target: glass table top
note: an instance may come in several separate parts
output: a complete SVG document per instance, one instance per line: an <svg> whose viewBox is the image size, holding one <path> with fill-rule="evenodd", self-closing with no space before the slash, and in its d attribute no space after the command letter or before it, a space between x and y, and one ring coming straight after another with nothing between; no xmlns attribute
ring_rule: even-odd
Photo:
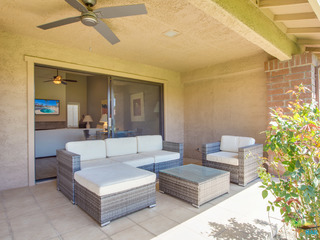
<svg viewBox="0 0 320 240"><path fill-rule="evenodd" d="M211 168L192 164L188 164L190 165L186 165L168 169L162 170L160 170L160 172L173 176L193 182L198 183L203 182L216 177L227 172L225 171Z"/></svg>

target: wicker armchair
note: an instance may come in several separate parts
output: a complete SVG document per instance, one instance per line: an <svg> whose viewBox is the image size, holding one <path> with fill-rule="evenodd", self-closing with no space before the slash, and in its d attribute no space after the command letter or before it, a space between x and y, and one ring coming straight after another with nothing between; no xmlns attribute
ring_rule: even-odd
<svg viewBox="0 0 320 240"><path fill-rule="evenodd" d="M223 170L230 172L230 181L239 185L244 186L258 177L257 170L260 162L260 158L263 154L263 144L254 144L255 142L254 138L250 138L231 136L222 136L221 142L208 143L202 145L202 165L205 166L218 169ZM231 139L232 143L227 143L228 146L226 148L226 141Z"/></svg>

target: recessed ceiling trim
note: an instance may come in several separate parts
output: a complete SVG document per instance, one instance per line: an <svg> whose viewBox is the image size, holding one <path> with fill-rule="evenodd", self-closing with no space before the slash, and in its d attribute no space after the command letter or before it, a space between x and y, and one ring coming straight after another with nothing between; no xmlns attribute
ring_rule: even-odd
<svg viewBox="0 0 320 240"><path fill-rule="evenodd" d="M309 13L303 13L289 14L275 15L273 20L276 22L290 21L303 20L313 19L317 19L317 18L316 14L312 12L307 12Z"/></svg>
<svg viewBox="0 0 320 240"><path fill-rule="evenodd" d="M291 5L295 5L304 4L308 3L308 0L260 0L259 7L262 8L278 7Z"/></svg>

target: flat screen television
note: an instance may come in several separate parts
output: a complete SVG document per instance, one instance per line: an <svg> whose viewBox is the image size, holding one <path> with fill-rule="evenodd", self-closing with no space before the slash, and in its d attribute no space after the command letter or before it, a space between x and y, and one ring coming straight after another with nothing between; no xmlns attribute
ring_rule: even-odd
<svg viewBox="0 0 320 240"><path fill-rule="evenodd" d="M35 114L38 115L59 115L60 113L60 102L59 100L41 99L35 99Z"/></svg>

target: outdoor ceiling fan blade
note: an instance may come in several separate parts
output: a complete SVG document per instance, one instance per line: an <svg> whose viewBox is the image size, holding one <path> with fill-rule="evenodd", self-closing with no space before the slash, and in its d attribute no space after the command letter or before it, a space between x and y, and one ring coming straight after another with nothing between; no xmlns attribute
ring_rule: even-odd
<svg viewBox="0 0 320 240"><path fill-rule="evenodd" d="M42 81L45 82L52 82L54 80L44 80L46 81Z"/></svg>
<svg viewBox="0 0 320 240"><path fill-rule="evenodd" d="M67 83L63 81L61 81L61 84L67 85Z"/></svg>
<svg viewBox="0 0 320 240"><path fill-rule="evenodd" d="M88 9L82 4L77 0L65 0L66 2L74 8L83 13L86 12L88 12Z"/></svg>
<svg viewBox="0 0 320 240"><path fill-rule="evenodd" d="M121 41L117 38L117 37L112 31L105 23L98 19L98 24L93 27L106 39L113 45Z"/></svg>
<svg viewBox="0 0 320 240"><path fill-rule="evenodd" d="M63 81L73 82L77 82L77 80L75 80L63 79Z"/></svg>
<svg viewBox="0 0 320 240"><path fill-rule="evenodd" d="M94 13L98 14L98 16L101 15L101 18L113 18L138 15L145 14L147 14L147 12L146 8L144 4L137 4L135 5L122 6L108 7L102 8L94 10Z"/></svg>
<svg viewBox="0 0 320 240"><path fill-rule="evenodd" d="M37 27L42 29L45 30L61 26L69 24L80 21L81 20L80 16L76 16L78 17L72 17L63 19L53 22L45 24L38 26Z"/></svg>

